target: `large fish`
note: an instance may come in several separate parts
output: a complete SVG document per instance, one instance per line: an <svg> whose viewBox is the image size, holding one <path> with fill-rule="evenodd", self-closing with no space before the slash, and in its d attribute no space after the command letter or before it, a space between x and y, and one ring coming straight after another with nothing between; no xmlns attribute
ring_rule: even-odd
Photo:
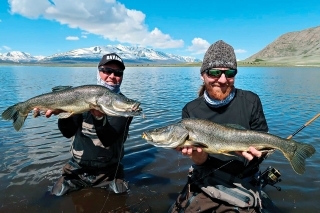
<svg viewBox="0 0 320 213"><path fill-rule="evenodd" d="M259 150L274 149L280 150L289 161L294 171L299 174L303 174L305 171L305 159L310 157L315 153L315 149L312 145L306 144L292 140L284 139L271 134L237 128L233 128L236 126L221 125L205 120L188 118L190 119L182 119L181 122L152 130L146 131L141 136L149 143L157 147L170 148L174 148L188 145L198 147L202 147L205 152L210 153L230 155L230 152L235 151L249 151L249 146L252 146Z"/></svg>
<svg viewBox="0 0 320 213"><path fill-rule="evenodd" d="M2 114L2 118L6 120L12 119L14 128L19 131L28 115L30 111L36 108L45 111L49 109L52 110L61 110L66 111L58 115L59 118L66 118L71 116L74 114L79 114L92 109L98 110L108 115L129 117L141 114L142 109L140 107L140 103L119 94L113 92L107 88L99 85L84 85L78 87L63 89L59 89L56 91L44 94L28 99L27 101L18 103L6 109Z"/></svg>

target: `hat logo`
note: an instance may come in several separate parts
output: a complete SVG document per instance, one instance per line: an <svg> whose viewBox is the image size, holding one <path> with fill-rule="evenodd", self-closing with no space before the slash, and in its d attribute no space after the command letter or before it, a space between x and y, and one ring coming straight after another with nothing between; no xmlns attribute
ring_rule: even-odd
<svg viewBox="0 0 320 213"><path fill-rule="evenodd" d="M111 55L106 55L106 60L116 60L121 62L122 63L123 63L122 60L119 56L113 54Z"/></svg>

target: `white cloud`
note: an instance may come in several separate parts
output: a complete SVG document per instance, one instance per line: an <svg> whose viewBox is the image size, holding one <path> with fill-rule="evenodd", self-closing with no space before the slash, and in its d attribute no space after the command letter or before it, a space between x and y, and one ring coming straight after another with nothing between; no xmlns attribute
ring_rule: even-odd
<svg viewBox="0 0 320 213"><path fill-rule="evenodd" d="M79 40L79 37L75 36L70 36L66 37L66 40Z"/></svg>
<svg viewBox="0 0 320 213"><path fill-rule="evenodd" d="M126 8L124 5L114 0L95 0L94 2L86 0L69 1L61 0L51 0L51 2L43 0L34 0L30 1L22 0L8 0L11 8L11 13L15 13L33 19L40 18L38 17L56 21L62 24L66 24L71 28L77 28L96 35L100 35L109 40L143 46L150 46L156 48L173 48L182 47L184 44L183 40L175 40L169 35L156 28L150 31L145 23L145 14L140 11Z"/></svg>
<svg viewBox="0 0 320 213"><path fill-rule="evenodd" d="M90 33L86 32L81 32L81 37L83 38L87 38L87 35Z"/></svg>
<svg viewBox="0 0 320 213"><path fill-rule="evenodd" d="M235 53L241 53L239 54L243 53L246 53L247 51L243 49L237 49L236 48Z"/></svg>
<svg viewBox="0 0 320 213"><path fill-rule="evenodd" d="M4 49L8 51L12 49L11 48L7 46L2 46Z"/></svg>
<svg viewBox="0 0 320 213"><path fill-rule="evenodd" d="M205 40L201 38L194 38L192 41L192 45L187 48L188 50L189 51L194 53L192 54L201 54L205 53L209 46L210 46L209 42L208 42Z"/></svg>

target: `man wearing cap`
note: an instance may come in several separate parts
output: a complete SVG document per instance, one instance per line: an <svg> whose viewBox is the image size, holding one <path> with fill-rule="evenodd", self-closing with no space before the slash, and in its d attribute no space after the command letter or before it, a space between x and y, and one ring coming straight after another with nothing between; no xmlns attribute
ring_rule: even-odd
<svg viewBox="0 0 320 213"><path fill-rule="evenodd" d="M59 129L63 135L68 138L72 138L72 145L70 149L72 157L62 170L62 175L51 189L51 194L58 196L63 195L71 191L78 190L85 187L104 187L118 193L126 192L128 188L127 182L124 179L123 165L121 163L124 153L124 149L123 145L127 138L130 124L132 120L132 117L107 116L99 111L95 110L90 110L90 112L86 112L82 114L78 114L68 118L58 120L58 125ZM123 77L125 66L121 58L116 53L110 53L103 56L98 65L97 74L97 84L104 86L117 93L121 94L120 87ZM48 110L45 115L49 117L53 114L58 114L61 112Z"/></svg>
<svg viewBox="0 0 320 213"><path fill-rule="evenodd" d="M221 124L235 124L242 128L258 131L268 132L268 126L265 117L260 99L255 93L235 88L234 84L236 75L238 71L236 58L233 47L221 40L219 40L210 46L204 56L200 72L203 83L199 91L199 97L192 101L186 104L182 110L182 118L197 118L209 120ZM217 171L222 172L222 180L228 178L241 177L241 181L250 182L259 171L259 165L248 167L255 161L262 156L261 152L252 147L249 148L250 152L237 153L233 156L214 154L209 155L200 148L188 147L176 149L183 154L190 157L194 163L189 172L189 181L185 188L180 194L176 202L168 212L259 212L261 208L260 203L244 205L243 209L243 203L237 203L239 197L230 197L225 199L223 195L235 194L240 193L230 190L226 187L234 183L216 183L217 177L212 174L217 175ZM225 190L215 188L211 185L223 185ZM259 200L259 195L253 198ZM242 173L248 168L245 173Z"/></svg>

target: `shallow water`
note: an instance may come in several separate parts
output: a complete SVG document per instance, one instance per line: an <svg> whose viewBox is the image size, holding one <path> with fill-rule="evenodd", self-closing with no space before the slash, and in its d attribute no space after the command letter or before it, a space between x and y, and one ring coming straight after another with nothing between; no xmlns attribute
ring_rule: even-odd
<svg viewBox="0 0 320 213"><path fill-rule="evenodd" d="M195 98L201 82L198 67L184 68L156 67L132 67L126 69L122 86L122 91L127 97L141 101L145 116L135 117L130 127L129 137L125 144L125 156L123 162L125 166L126 178L129 182L130 192L124 195L115 195L102 189L85 189L60 197L55 197L48 195L48 190L60 175L60 170L70 157L70 141L62 136L58 130L56 117L47 118L41 117L36 119L29 116L21 130L16 133L11 122L0 120L0 212L123 212L127 211L134 212L165 212L173 202L185 184L187 171L191 163L189 159L174 151L155 147L148 144L141 138L141 133L147 129L151 129L179 121L182 107L189 101ZM255 92L260 95L271 133L286 138L313 117L320 112L320 88L319 84L320 74L320 68L247 68L241 67L236 78L237 87ZM52 87L60 85L68 85L77 86L85 84L96 84L96 70L92 68L8 66L0 66L0 92L1 96L0 107L1 112L9 106L37 95L50 91ZM262 170L270 165L280 170L282 181L276 185L283 189L279 191L269 185L265 189L277 206L285 212L320 212L320 208L317 202L320 195L320 175L319 171L320 159L319 152L306 161L306 173L298 176L292 169L289 163L281 153L277 152L262 163ZM311 144L320 151L320 118L294 136L295 140Z"/></svg>

